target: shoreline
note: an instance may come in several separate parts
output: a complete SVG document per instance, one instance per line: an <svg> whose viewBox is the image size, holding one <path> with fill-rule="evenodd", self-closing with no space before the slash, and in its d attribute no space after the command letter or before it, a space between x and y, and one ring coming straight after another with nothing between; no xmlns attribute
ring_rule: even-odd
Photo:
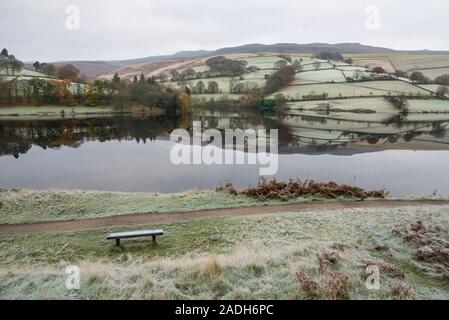
<svg viewBox="0 0 449 320"><path fill-rule="evenodd" d="M122 111L114 110L114 107L110 106L102 106L92 107L79 105L71 107L72 106L61 106L50 105L46 106L0 106L0 120L8 120L21 119L27 117L36 117L36 120L40 119L53 118L63 119L66 118L88 116L111 116L116 115L139 114L152 114L156 115L164 113L162 109L155 107L148 112L144 109L140 112L136 112L132 110L132 107L126 108Z"/></svg>
<svg viewBox="0 0 449 320"><path fill-rule="evenodd" d="M209 190L189 190L178 193L122 192L71 190L54 189L46 190L16 189L0 189L0 225L62 221L103 218L146 213L151 214L180 213L210 210L270 207L319 203L324 204L336 204L348 202L356 202L366 203L378 201L414 201L441 202L448 201L449 197L439 196L418 197L414 196L388 197L381 199L369 198L363 201L357 198L339 197L332 199L321 197L306 196L284 201L279 199L261 200L241 194L235 195L228 192L220 192Z"/></svg>

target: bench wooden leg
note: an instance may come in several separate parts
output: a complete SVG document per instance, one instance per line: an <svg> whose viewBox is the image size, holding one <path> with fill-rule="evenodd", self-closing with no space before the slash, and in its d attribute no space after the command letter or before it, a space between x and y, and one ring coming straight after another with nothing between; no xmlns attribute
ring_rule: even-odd
<svg viewBox="0 0 449 320"><path fill-rule="evenodd" d="M153 244L154 244L158 243L156 241L156 236L152 236Z"/></svg>
<svg viewBox="0 0 449 320"><path fill-rule="evenodd" d="M119 247L120 245L120 239L116 239L116 246Z"/></svg>

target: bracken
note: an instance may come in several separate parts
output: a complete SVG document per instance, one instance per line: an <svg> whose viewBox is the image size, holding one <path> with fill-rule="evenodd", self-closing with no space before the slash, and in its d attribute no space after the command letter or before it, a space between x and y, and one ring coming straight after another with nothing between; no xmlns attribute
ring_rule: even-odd
<svg viewBox="0 0 449 320"><path fill-rule="evenodd" d="M238 194L242 194L262 200L279 199L287 201L293 199L306 196L311 196L319 198L323 198L334 199L338 197L342 197L355 198L363 200L369 198L385 198L387 194L386 190L366 191L358 187L344 184L340 185L334 182L322 183L316 182L312 180L307 180L303 182L299 179L286 182L279 182L275 180L268 181L262 178L256 187L250 187L240 192L237 191L233 184L229 183L224 187L217 188L217 191L226 191L236 195Z"/></svg>

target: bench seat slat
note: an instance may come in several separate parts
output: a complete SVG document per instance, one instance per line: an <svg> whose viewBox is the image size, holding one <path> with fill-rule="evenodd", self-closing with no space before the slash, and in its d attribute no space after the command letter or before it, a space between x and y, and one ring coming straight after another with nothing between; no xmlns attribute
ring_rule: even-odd
<svg viewBox="0 0 449 320"><path fill-rule="evenodd" d="M162 231L164 230L145 230L141 231L126 232L118 233L114 233L107 236L107 240L118 239L133 238L137 237L156 236L162 236L164 232Z"/></svg>

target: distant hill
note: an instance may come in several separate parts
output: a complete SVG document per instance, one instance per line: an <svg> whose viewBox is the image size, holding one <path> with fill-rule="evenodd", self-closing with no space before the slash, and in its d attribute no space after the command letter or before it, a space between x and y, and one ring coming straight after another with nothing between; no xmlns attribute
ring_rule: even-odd
<svg viewBox="0 0 449 320"><path fill-rule="evenodd" d="M151 62L171 60L179 60L197 58L223 54L240 53L272 52L285 53L293 52L310 53L315 53L323 50L338 51L342 53L363 54L381 54L399 52L415 54L428 54L449 55L449 51L439 51L419 50L415 51L395 50L387 48L364 45L359 43L340 43L336 44L318 43L303 44L289 43L267 44L250 44L239 46L223 48L213 51L200 50L196 51L183 51L170 55L151 56L142 58L122 60L102 61L65 61L56 63L70 63L75 65L81 72L89 77L94 78L104 74L109 73L121 67L129 65L142 64Z"/></svg>

